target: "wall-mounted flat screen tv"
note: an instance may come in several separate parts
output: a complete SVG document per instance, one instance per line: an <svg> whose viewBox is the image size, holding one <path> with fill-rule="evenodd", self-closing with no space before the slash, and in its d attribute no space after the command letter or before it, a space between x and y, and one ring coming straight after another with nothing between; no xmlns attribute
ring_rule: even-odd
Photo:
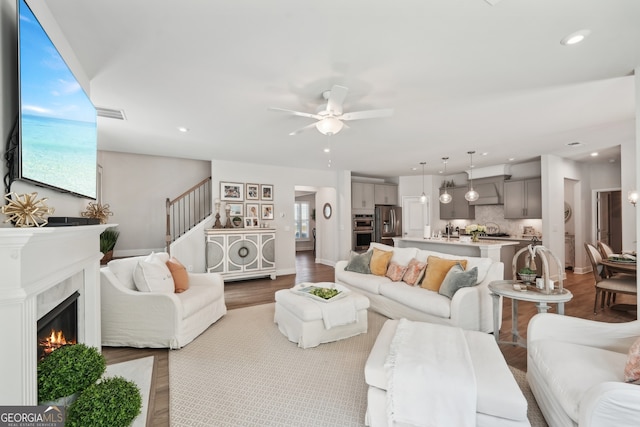
<svg viewBox="0 0 640 427"><path fill-rule="evenodd" d="M19 80L19 150L18 179L86 198L96 198L97 154L97 127L96 110L92 103L25 1L18 0Z"/></svg>

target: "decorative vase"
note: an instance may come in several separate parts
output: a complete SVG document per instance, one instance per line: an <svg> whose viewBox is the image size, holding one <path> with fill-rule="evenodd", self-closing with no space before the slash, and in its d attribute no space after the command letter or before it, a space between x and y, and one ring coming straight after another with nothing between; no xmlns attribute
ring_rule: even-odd
<svg viewBox="0 0 640 427"><path fill-rule="evenodd" d="M479 233L472 233L472 242L476 243L479 242Z"/></svg>

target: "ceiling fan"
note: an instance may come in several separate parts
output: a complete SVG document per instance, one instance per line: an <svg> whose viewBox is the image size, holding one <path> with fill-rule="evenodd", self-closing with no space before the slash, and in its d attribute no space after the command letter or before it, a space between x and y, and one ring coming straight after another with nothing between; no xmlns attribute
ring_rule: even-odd
<svg viewBox="0 0 640 427"><path fill-rule="evenodd" d="M329 90L327 90L322 93L323 98L328 102L324 105L320 106L318 113L309 113L274 107L270 107L271 110L280 111L303 117L313 118L317 121L292 132L288 135L295 135L311 128L316 127L318 131L325 135L333 135L339 132L344 127L349 127L342 122L346 121L375 118L392 116L394 109L383 109L352 112L343 113L343 104L348 92L348 88L339 85L335 85Z"/></svg>

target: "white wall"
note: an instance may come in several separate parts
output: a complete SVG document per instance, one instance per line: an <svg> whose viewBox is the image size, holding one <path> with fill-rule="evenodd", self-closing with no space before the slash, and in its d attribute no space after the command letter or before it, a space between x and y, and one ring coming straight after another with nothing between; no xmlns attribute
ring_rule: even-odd
<svg viewBox="0 0 640 427"><path fill-rule="evenodd" d="M317 261L332 264L349 254L344 252L345 240L348 248L350 244L350 232L340 233L345 224L345 199L349 203L346 213L350 218L350 185L344 185L345 174L350 176L349 172L330 170L311 170L218 160L213 159L211 163L211 173L213 184L213 199L220 198L220 181L231 182L269 184L274 186L274 201L274 219L269 224L276 229L276 261L277 275L295 274L295 230L293 217L296 186L317 187L316 206L323 206L326 202L331 203L334 208L334 214L330 220L326 221L319 220L320 215L317 215Z"/></svg>
<svg viewBox="0 0 640 427"><path fill-rule="evenodd" d="M113 213L108 222L118 224L120 236L114 251L114 256L130 256L147 254L153 251L163 251L165 247L166 221L166 198L173 199L210 175L212 164L208 161L182 159L105 151L99 151L98 160L103 169L102 204L108 204ZM189 262L199 265L204 264L204 252L199 260L179 260L184 263Z"/></svg>

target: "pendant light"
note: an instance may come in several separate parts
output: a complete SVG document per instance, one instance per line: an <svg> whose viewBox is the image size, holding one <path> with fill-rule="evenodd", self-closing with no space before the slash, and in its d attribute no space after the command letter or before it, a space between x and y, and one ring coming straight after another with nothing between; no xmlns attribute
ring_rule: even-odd
<svg viewBox="0 0 640 427"><path fill-rule="evenodd" d="M420 197L420 201L422 204L426 203L426 199L427 199L424 189L425 185L425 166L426 162L420 162L420 163L422 166L422 194Z"/></svg>
<svg viewBox="0 0 640 427"><path fill-rule="evenodd" d="M444 204L448 204L452 201L452 197L447 191L447 187L445 182L444 192L439 197L440 202ZM446 177L446 169L448 158L449 157L444 157L442 158L444 165L444 174Z"/></svg>
<svg viewBox="0 0 640 427"><path fill-rule="evenodd" d="M468 153L470 156L470 169L469 173L470 181L469 190L465 195L465 199L470 202L478 200L479 196L478 192L473 189L473 177L472 179L473 162L472 157L475 152L476 151L469 151Z"/></svg>

